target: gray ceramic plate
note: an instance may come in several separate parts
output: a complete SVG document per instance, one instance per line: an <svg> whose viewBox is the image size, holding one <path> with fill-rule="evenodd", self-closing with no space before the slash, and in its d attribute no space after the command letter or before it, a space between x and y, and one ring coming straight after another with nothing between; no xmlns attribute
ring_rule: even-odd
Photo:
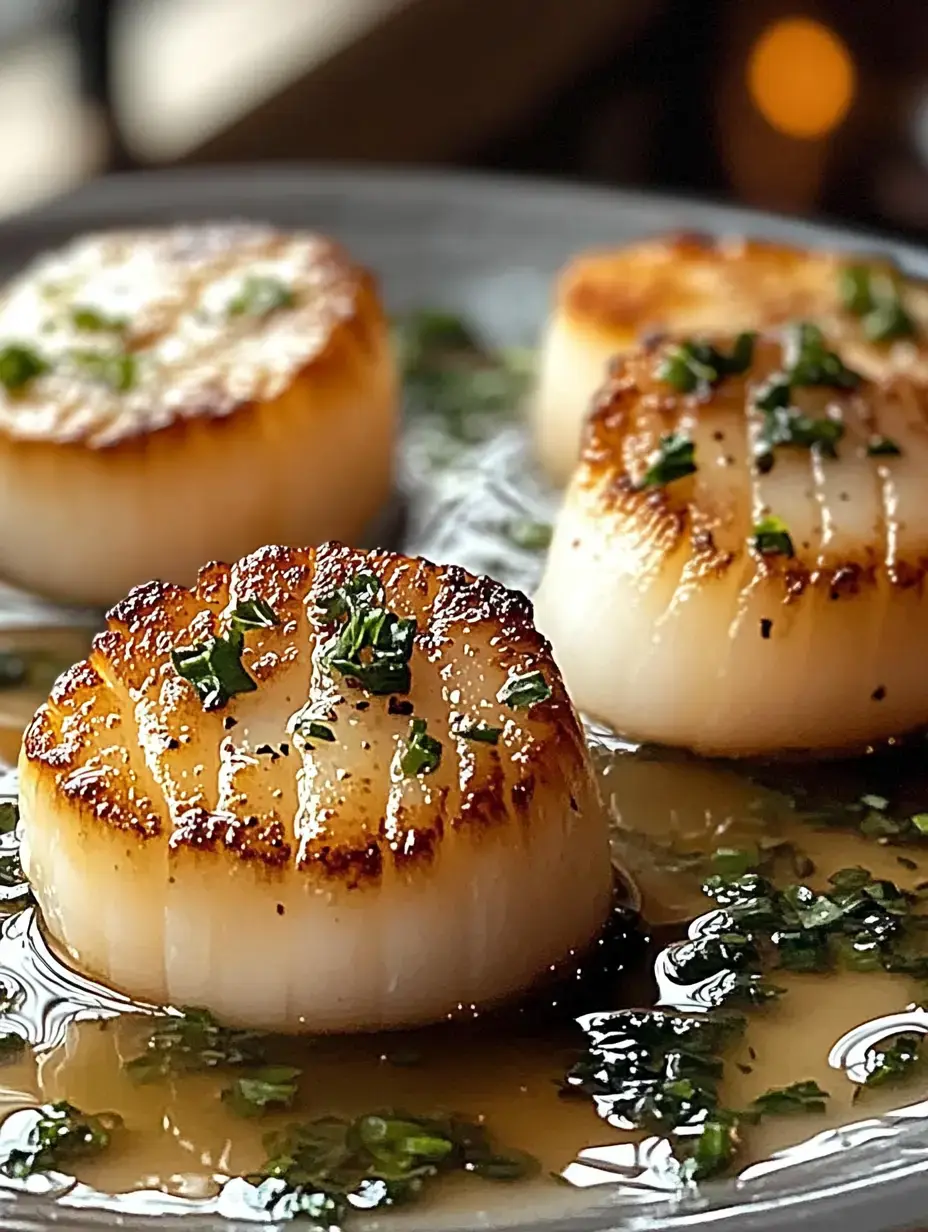
<svg viewBox="0 0 928 1232"><path fill-rule="evenodd" d="M579 248L679 229L748 234L811 245L889 250L911 271L928 276L928 254L838 229L683 200L465 175L298 169L293 168L150 174L101 182L0 229L0 271L6 272L76 232L105 227L241 216L331 232L378 272L391 310L437 305L464 312L500 343L532 343L547 307L551 276L568 255ZM881 1232L928 1223L928 1104L895 1117L868 1121L825 1137L816 1154L796 1152L743 1180L714 1183L699 1194L670 1199L606 1185L580 1191L552 1190L551 1204L542 1210L513 1207L482 1215L480 1226L552 1232L720 1230L731 1226L756 1232L814 1225L818 1232ZM160 1216L152 1223L143 1216L144 1202L132 1214L57 1208L20 1196L0 1206L0 1228L10 1229L130 1227L231 1230L235 1225L196 1213ZM408 1226L438 1232L438 1219L420 1212ZM442 1229L455 1227L454 1216L440 1222Z"/></svg>

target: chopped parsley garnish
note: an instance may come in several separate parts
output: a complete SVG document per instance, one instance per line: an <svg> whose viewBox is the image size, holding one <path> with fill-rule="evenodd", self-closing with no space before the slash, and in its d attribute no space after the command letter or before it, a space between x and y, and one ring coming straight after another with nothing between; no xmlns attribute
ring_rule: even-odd
<svg viewBox="0 0 928 1232"><path fill-rule="evenodd" d="M232 628L242 633L251 629L275 627L280 621L268 603L264 600L256 597L252 597L238 603L230 613L230 624Z"/></svg>
<svg viewBox="0 0 928 1232"><path fill-rule="evenodd" d="M862 381L860 374L846 366L838 353L830 350L826 347L823 333L819 327L809 322L798 322L787 329L785 342L786 374L791 387L825 387L841 389L856 389Z"/></svg>
<svg viewBox="0 0 928 1232"><path fill-rule="evenodd" d="M19 820L19 811L18 804L12 800L2 800L0 803L0 834L14 833Z"/></svg>
<svg viewBox="0 0 928 1232"><path fill-rule="evenodd" d="M876 435L870 438L867 448L867 454L874 457L883 456L900 456L902 451L898 444L893 440L884 436Z"/></svg>
<svg viewBox="0 0 928 1232"><path fill-rule="evenodd" d="M697 469L694 459L694 443L681 433L673 433L661 437L659 447L649 458L647 468L637 486L638 491L653 487L662 487L674 481L695 473Z"/></svg>
<svg viewBox="0 0 928 1232"><path fill-rule="evenodd" d="M0 1165L0 1172L11 1178L24 1179L36 1174L64 1170L74 1162L102 1152L110 1145L112 1134L122 1126L122 1119L114 1113L87 1114L65 1100L41 1106L36 1122L30 1131L25 1149L13 1149Z"/></svg>
<svg viewBox="0 0 928 1232"><path fill-rule="evenodd" d="M89 306L77 305L72 308L70 314L73 325L80 330L90 332L122 332L127 326L128 322L126 318L109 316L99 310Z"/></svg>
<svg viewBox="0 0 928 1232"><path fill-rule="evenodd" d="M135 356L128 352L111 352L75 350L70 352L70 358L74 365L93 380L106 385L117 392L128 392L137 382L137 362Z"/></svg>
<svg viewBox="0 0 928 1232"><path fill-rule="evenodd" d="M302 1072L299 1068L287 1066L271 1066L259 1069L236 1079L231 1086L223 1090L222 1099L238 1114L245 1117L254 1117L269 1109L291 1108L298 1091L298 1080Z"/></svg>
<svg viewBox="0 0 928 1232"><path fill-rule="evenodd" d="M643 1128L655 1133L700 1124L719 1108L719 1087L723 1072L721 1052L742 1035L746 1024L742 1016L690 1017L663 1011L620 1010L615 1012L588 1015L578 1020L590 1043L581 1059L575 1063L566 1076L566 1093L581 1092L595 1099L599 1116L624 1126Z"/></svg>
<svg viewBox="0 0 928 1232"><path fill-rule="evenodd" d="M336 738L332 728L325 723L315 720L305 720L298 725L297 730L308 740L314 739L329 743L335 742Z"/></svg>
<svg viewBox="0 0 928 1232"><path fill-rule="evenodd" d="M710 344L693 340L686 341L669 351L659 364L656 373L657 379L665 382L681 393L704 392L720 382L727 376L744 373L752 363L756 333L745 332L738 335L734 343L731 354L727 355Z"/></svg>
<svg viewBox="0 0 928 1232"><path fill-rule="evenodd" d="M837 444L843 437L845 430L843 423L828 417L810 417L790 407L775 407L766 412L755 457L761 470L769 470L772 463L772 451L778 446L791 446L814 449L822 455L831 458L837 457Z"/></svg>
<svg viewBox="0 0 928 1232"><path fill-rule="evenodd" d="M533 353L519 348L492 350L484 346L471 328L458 316L440 311L423 311L411 314L398 323L395 332L400 365L413 412L424 417L439 418L447 436L455 442L471 443L486 440L497 428L501 417L515 413L532 382ZM449 443L446 438L438 460L447 460Z"/></svg>
<svg viewBox="0 0 928 1232"><path fill-rule="evenodd" d="M250 1030L243 1030L221 1026L206 1009L186 1008L178 1015L156 1019L144 1052L139 1056L124 1063L124 1067L136 1080L143 1083L175 1075L221 1068L261 1065L265 1061L262 1033Z"/></svg>
<svg viewBox="0 0 928 1232"><path fill-rule="evenodd" d="M340 629L324 660L328 667L375 695L408 694L410 686L410 659L417 627L415 618L401 618L386 609L384 592L379 579L370 573L359 572L323 602L325 620L340 622Z"/></svg>
<svg viewBox="0 0 928 1232"><path fill-rule="evenodd" d="M497 701L515 708L528 708L548 700L552 694L551 688L541 671L532 671L523 675L511 674L497 694Z"/></svg>
<svg viewBox="0 0 928 1232"><path fill-rule="evenodd" d="M915 912L916 899L887 880L875 879L863 868L840 869L829 880L829 889L822 894L799 882L778 890L769 879L752 872L736 878L710 877L702 888L722 909L708 920L699 939L682 944L702 955L708 964L717 963L717 970L745 969L758 973L771 967L799 971L828 971L840 966L861 970L884 970L928 978L928 956L918 945L923 918ZM719 941L734 938L745 961L733 964L719 949ZM708 971L701 971L698 978L706 978Z"/></svg>
<svg viewBox="0 0 928 1232"><path fill-rule="evenodd" d="M847 367L837 353L827 349L821 330L810 322L800 322L787 329L784 345L784 370L773 374L755 395L754 404L765 415L754 454L761 472L768 472L774 464L774 449L779 446L811 448L828 457L837 457L836 446L844 434L844 424L827 416L813 417L805 415L793 406L793 391L798 387L828 387L848 390L856 388L861 382L860 375Z"/></svg>
<svg viewBox="0 0 928 1232"><path fill-rule="evenodd" d="M914 1033L901 1033L886 1048L872 1048L867 1055L865 1065L866 1071L865 1086L877 1086L896 1082L908 1078L922 1059L920 1051L923 1037Z"/></svg>
<svg viewBox="0 0 928 1232"><path fill-rule="evenodd" d="M239 292L229 303L228 312L230 316L238 316L265 317L278 310L293 307L295 300L294 291L278 278L267 276L249 276L245 280Z"/></svg>
<svg viewBox="0 0 928 1232"><path fill-rule="evenodd" d="M842 301L846 310L859 317L865 334L873 342L887 342L900 338L913 336L916 332L915 322L903 305L899 281L888 271L861 265L846 266L841 272L839 288Z"/></svg>
<svg viewBox="0 0 928 1232"><path fill-rule="evenodd" d="M784 521L778 517L771 515L762 519L754 525L752 536L752 547L760 554L766 556L775 555L794 556L794 545Z"/></svg>
<svg viewBox="0 0 928 1232"><path fill-rule="evenodd" d="M213 710L226 704L233 695L257 690L257 685L242 664L245 630L270 627L277 624L278 620L270 607L262 600L250 599L240 604L229 613L229 629L226 633L189 647L172 650L171 656L176 672L194 686L205 710Z"/></svg>
<svg viewBox="0 0 928 1232"><path fill-rule="evenodd" d="M810 794L806 785L798 782L791 784L791 793L785 797L784 804L793 809L801 820L810 825L822 828L840 828L857 832L863 837L883 844L911 844L923 846L928 835L928 813L912 813L892 807L888 797L869 792L850 800L835 799L832 795L822 799Z"/></svg>
<svg viewBox="0 0 928 1232"><path fill-rule="evenodd" d="M33 379L49 371L49 364L35 351L22 345L8 344L0 349L0 383L9 391L14 392L20 390Z"/></svg>
<svg viewBox="0 0 928 1232"><path fill-rule="evenodd" d="M411 720L409 736L399 761L400 770L403 776L410 777L434 773L440 765L442 750L441 742L427 734L427 720L418 717Z"/></svg>
<svg viewBox="0 0 928 1232"><path fill-rule="evenodd" d="M452 729L454 735L475 742L497 745L504 728L488 725L482 720L473 721L459 720Z"/></svg>
<svg viewBox="0 0 928 1232"><path fill-rule="evenodd" d="M515 518L505 524L505 533L512 543L526 551L544 551L550 544L552 538L553 528L550 523L539 522L526 518Z"/></svg>
<svg viewBox="0 0 928 1232"><path fill-rule="evenodd" d="M537 1172L537 1161L522 1153L497 1149L484 1126L456 1118L434 1119L389 1111L348 1120L329 1116L266 1135L265 1144L269 1157L258 1174L248 1178L258 1187L258 1197L272 1221L307 1216L324 1228L338 1228L356 1209L369 1210L407 1203L419 1197L428 1182L440 1175L459 1172L499 1181L515 1180Z"/></svg>
<svg viewBox="0 0 928 1232"><path fill-rule="evenodd" d="M740 1147L740 1126L773 1115L821 1112L829 1095L810 1079L765 1092L743 1111L722 1107L719 1092L724 1073L723 1055L744 1034L745 1018L730 1015L693 1017L661 1010L616 1012L588 1015L578 1020L590 1043L566 1076L564 1094L583 1093L594 1100L598 1114L612 1124L668 1136L676 1159L679 1178L684 1181L704 1180L727 1169Z"/></svg>
<svg viewBox="0 0 928 1232"><path fill-rule="evenodd" d="M423 310L407 317L399 328L398 339L401 366L407 378L428 375L442 358L479 353L482 346L471 328L457 315L435 310Z"/></svg>
<svg viewBox="0 0 928 1232"><path fill-rule="evenodd" d="M789 1115L797 1113L820 1113L826 1111L826 1102L830 1096L814 1080L802 1080L780 1088L771 1088L753 1101L749 1110L761 1116L768 1115Z"/></svg>
<svg viewBox="0 0 928 1232"><path fill-rule="evenodd" d="M9 901L13 898L24 897L30 893L30 887L22 867L18 850L0 854L0 901Z"/></svg>

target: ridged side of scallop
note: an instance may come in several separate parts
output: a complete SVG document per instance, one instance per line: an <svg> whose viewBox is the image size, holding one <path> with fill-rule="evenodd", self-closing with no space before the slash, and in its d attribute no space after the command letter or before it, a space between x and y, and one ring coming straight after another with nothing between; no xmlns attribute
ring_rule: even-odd
<svg viewBox="0 0 928 1232"><path fill-rule="evenodd" d="M384 315L372 277L325 237L248 224L207 224L160 230L90 235L38 260L0 292L0 378L7 348L26 349L28 363L40 369L26 381L14 361L12 389L0 385L0 576L58 599L105 607L151 576L190 584L204 559L235 559L267 542L359 541L389 497L398 402L397 378Z"/></svg>
<svg viewBox="0 0 928 1232"><path fill-rule="evenodd" d="M677 336L736 333L742 330L766 329L794 319L814 320L825 330L851 366L875 378L897 371L928 380L928 289L925 284L901 277L884 257L811 250L741 238L682 235L651 240L617 249L577 255L561 272L555 286L552 310L542 343L537 390L532 403L532 424L537 453L548 475L559 485L565 485L577 460L584 423L612 362L641 342L665 334ZM858 262L895 279L917 329L916 336L878 345L866 341L859 319L844 309L840 294L841 270Z"/></svg>
<svg viewBox="0 0 928 1232"><path fill-rule="evenodd" d="M206 1005L224 1020L291 1031L369 1030L431 1021L496 1002L530 986L592 943L607 916L612 882L606 823L578 719L524 597L486 579L417 559L328 545L318 549L265 548L232 566L209 566L193 590L155 583L136 590L111 612L89 658L61 679L26 733L20 765L25 867L50 930L78 965L136 996L159 1002ZM333 593L363 572L379 579L388 611L417 621L407 694L377 695L325 665L335 628L326 615ZM258 686L209 711L171 663L171 650L216 636L240 602L257 598L271 606L278 624L246 632L242 663ZM424 719L442 754L433 773L400 773L396 768L415 719ZM545 679L544 699L523 708L498 699L507 681L536 671ZM294 718L310 701L333 738L306 740L294 732ZM476 724L498 731L495 744L460 734Z"/></svg>
<svg viewBox="0 0 928 1232"><path fill-rule="evenodd" d="M835 458L810 448L777 447L770 471L759 469L754 457L763 419L755 395L783 362L778 341L759 342L749 372L728 378L709 393L679 394L656 375L672 346L666 343L634 353L619 367L588 425L584 450L559 514L535 610L578 708L639 740L687 747L718 756L766 755L786 751L857 751L928 723L925 572L928 565L928 390L908 378L862 383L855 390L797 389L793 396L807 416L827 416L844 426ZM642 478L662 439L673 432L693 443L696 472L662 486L642 487ZM755 531L768 518L777 518L791 541L792 553L761 551ZM872 442L885 437L898 447L898 455L871 455Z"/></svg>

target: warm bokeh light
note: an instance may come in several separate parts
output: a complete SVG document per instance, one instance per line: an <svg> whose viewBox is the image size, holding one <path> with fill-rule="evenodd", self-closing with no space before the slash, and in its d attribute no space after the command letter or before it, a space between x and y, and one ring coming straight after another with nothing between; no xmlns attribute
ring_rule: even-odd
<svg viewBox="0 0 928 1232"><path fill-rule="evenodd" d="M770 125L787 136L803 139L822 138L845 118L855 92L856 74L852 57L846 45L834 32L819 22L804 18L790 18L778 21L765 30L752 48L748 65L748 84L753 101Z"/></svg>

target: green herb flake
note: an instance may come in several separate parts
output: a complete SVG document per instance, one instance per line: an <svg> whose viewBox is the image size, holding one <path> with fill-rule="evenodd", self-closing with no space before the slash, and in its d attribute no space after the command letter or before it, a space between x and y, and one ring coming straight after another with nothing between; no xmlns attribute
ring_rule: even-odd
<svg viewBox="0 0 928 1232"><path fill-rule="evenodd" d="M548 700L552 695L552 690L541 671L532 671L523 675L511 674L497 694L497 701L513 708L528 708Z"/></svg>
<svg viewBox="0 0 928 1232"><path fill-rule="evenodd" d="M901 456L902 451L899 445L893 439L880 435L875 435L870 438L867 447L867 454L872 457L889 456Z"/></svg>
<svg viewBox="0 0 928 1232"><path fill-rule="evenodd" d="M846 366L838 353L827 349L822 331L819 327L809 322L797 322L786 330L786 363L787 375L791 386L814 386L849 390L857 388L862 380L860 374Z"/></svg>
<svg viewBox="0 0 928 1232"><path fill-rule="evenodd" d="M738 1115L721 1109L716 1115L708 1119L694 1138L680 1140L677 1150L678 1157L682 1158L681 1177L686 1181L697 1182L709 1179L726 1171L734 1160L740 1147L739 1120Z"/></svg>
<svg viewBox="0 0 928 1232"><path fill-rule="evenodd" d="M526 551L545 551L551 543L553 528L551 524L532 520L527 518L515 518L506 523L504 529L507 536L513 544Z"/></svg>
<svg viewBox="0 0 928 1232"><path fill-rule="evenodd" d="M322 603L324 619L338 623L340 627L324 659L325 664L331 669L374 695L407 694L411 685L410 662L417 626L415 618L400 618L385 607L385 596L379 579L372 574L359 572L344 585L325 598Z"/></svg>
<svg viewBox="0 0 928 1232"><path fill-rule="evenodd" d="M188 647L171 650L171 659L177 673L193 685L197 692L204 710L214 710L226 704L232 696L256 690L257 684L242 665L245 631L273 626L279 623L275 613L263 600L249 599L236 606L229 614L229 627L226 633Z"/></svg>
<svg viewBox="0 0 928 1232"><path fill-rule="evenodd" d="M71 361L80 371L91 379L107 386L116 392L127 392L135 386L138 374L136 357L130 352L112 352L81 350L74 350L69 353Z"/></svg>
<svg viewBox="0 0 928 1232"><path fill-rule="evenodd" d="M878 1086L897 1082L908 1078L921 1059L920 1049L922 1037L914 1033L899 1034L888 1047L872 1049L867 1053L865 1086Z"/></svg>
<svg viewBox="0 0 928 1232"><path fill-rule="evenodd" d="M101 1153L109 1147L113 1135L122 1125L122 1119L114 1113L87 1114L65 1100L41 1106L35 1125L30 1130L26 1149L13 1149L0 1166L0 1170L5 1176L23 1180L35 1174L66 1170L72 1163Z"/></svg>
<svg viewBox="0 0 928 1232"><path fill-rule="evenodd" d="M827 416L817 417L808 416L791 407L775 407L767 412L759 437L755 457L763 470L766 464L759 459L772 455L774 448L788 446L811 449L823 456L831 458L837 458L837 445L844 436L845 428L840 421Z"/></svg>
<svg viewBox="0 0 928 1232"><path fill-rule="evenodd" d="M821 1089L814 1080L802 1080L780 1088L771 1088L753 1101L749 1111L759 1116L774 1115L790 1115L798 1113L820 1113L826 1111L826 1101L830 1098L829 1093Z"/></svg>
<svg viewBox="0 0 928 1232"><path fill-rule="evenodd" d="M471 721L459 720L452 729L454 735L474 742L492 745L497 745L500 737L503 732L503 728L489 725L482 720Z"/></svg>
<svg viewBox="0 0 928 1232"><path fill-rule="evenodd" d="M679 433L673 433L661 437L659 446L649 459L647 468L637 486L638 490L665 486L672 482L695 473L697 469L694 459L694 444L690 439Z"/></svg>
<svg viewBox="0 0 928 1232"><path fill-rule="evenodd" d="M726 376L742 374L752 363L756 333L746 332L738 335L734 342L732 352L728 355L708 343L695 340L688 340L673 348L661 359L656 372L657 379L669 384L680 393L705 392L722 381Z"/></svg>
<svg viewBox="0 0 928 1232"><path fill-rule="evenodd" d="M788 557L795 556L793 542L784 521L778 517L771 515L763 518L754 525L752 536L752 547L762 556L782 555Z"/></svg>
<svg viewBox="0 0 928 1232"><path fill-rule="evenodd" d="M489 349L462 318L444 311L425 311L409 314L395 328L396 344L412 413L421 419L433 420L444 430L437 460L447 461L450 453L462 443L484 442L495 431L503 417L514 415L533 381L534 353L523 348Z"/></svg>
<svg viewBox="0 0 928 1232"><path fill-rule="evenodd" d="M124 1063L124 1068L138 1082L145 1083L180 1074L264 1064L263 1034L255 1031L224 1027L215 1020L208 1010L190 1007L178 1014L156 1019L142 1054Z"/></svg>
<svg viewBox="0 0 928 1232"><path fill-rule="evenodd" d="M268 603L262 599L253 597L237 604L228 615L232 627L242 633L248 630L260 628L269 628L279 625L279 619Z"/></svg>
<svg viewBox="0 0 928 1232"><path fill-rule="evenodd" d="M50 365L33 349L18 344L8 344L0 348L0 383L10 392L19 391L35 378L50 371Z"/></svg>
<svg viewBox="0 0 928 1232"><path fill-rule="evenodd" d="M319 740L328 743L333 743L337 740L331 727L326 724L316 720L305 720L299 724L297 729L306 740Z"/></svg>
<svg viewBox="0 0 928 1232"><path fill-rule="evenodd" d="M683 1162L682 1173L689 1180L703 1179L727 1167L737 1147L736 1116L720 1106L719 1088L724 1071L722 1053L744 1033L745 1020L739 1016L691 1017L659 1010L647 1011L623 1010L586 1016L578 1021L589 1041L586 1050L565 1076L564 1094L582 1094L595 1100L598 1114L612 1123L669 1136L675 1155Z"/></svg>
<svg viewBox="0 0 928 1232"><path fill-rule="evenodd" d="M70 314L71 321L76 329L88 332L112 332L119 333L126 329L128 322L126 318L109 316L100 310L89 306L77 305L72 308Z"/></svg>
<svg viewBox="0 0 928 1232"><path fill-rule="evenodd" d="M0 803L0 834L9 834L14 832L19 820L19 808L17 802L10 800L2 800Z"/></svg>
<svg viewBox="0 0 928 1232"><path fill-rule="evenodd" d="M459 1172L497 1181L512 1181L537 1172L537 1161L522 1152L498 1150L485 1127L456 1117L433 1119L385 1110L349 1121L331 1116L292 1126L264 1137L268 1158L259 1172L251 1178L272 1221L306 1215L328 1229L341 1225L357 1206L368 1210L408 1203L418 1198L428 1183L442 1175Z"/></svg>
<svg viewBox="0 0 928 1232"><path fill-rule="evenodd" d="M857 388L862 379L859 374L846 366L840 356L827 348L821 330L810 322L799 322L787 329L784 344L784 369L773 374L755 394L754 405L764 416L755 449L755 461L762 473L768 472L774 464L774 449L784 446L809 448L826 457L837 458L837 445L844 435L844 425L830 416L810 417L793 406L793 392L798 387L822 387L848 390Z"/></svg>
<svg viewBox="0 0 928 1232"><path fill-rule="evenodd" d="M279 310L293 307L295 303L294 291L278 278L267 276L249 276L245 280L239 292L229 303L228 312L230 316L246 316L263 318Z"/></svg>
<svg viewBox="0 0 928 1232"><path fill-rule="evenodd" d="M0 854L0 901L8 902L15 898L25 897L30 894L30 888L21 863L20 856L18 850Z"/></svg>
<svg viewBox="0 0 928 1232"><path fill-rule="evenodd" d="M399 761L400 771L405 778L433 774L441 764L442 746L438 740L427 734L427 721L421 718L413 718L410 723L409 736Z"/></svg>
<svg viewBox="0 0 928 1232"><path fill-rule="evenodd" d="M292 1107L298 1092L298 1080L302 1073L300 1069L288 1066L273 1066L259 1069L236 1079L230 1087L224 1089L221 1097L238 1115L248 1118L258 1116L266 1110Z"/></svg>
<svg viewBox="0 0 928 1232"><path fill-rule="evenodd" d="M920 813L913 815L910 819L911 823L920 835L928 835L928 813Z"/></svg>
<svg viewBox="0 0 928 1232"><path fill-rule="evenodd" d="M225 705L232 696L256 690L257 684L244 668L241 659L243 644L242 635L233 630L226 636L220 636L187 648L179 648L171 652L171 659L177 673L193 685L205 711L210 711Z"/></svg>
<svg viewBox="0 0 928 1232"><path fill-rule="evenodd" d="M916 333L915 321L904 307L899 279L888 271L864 265L854 265L843 268L839 281L839 293L845 309L859 318L865 335L873 342L888 342L899 338L910 337Z"/></svg>

